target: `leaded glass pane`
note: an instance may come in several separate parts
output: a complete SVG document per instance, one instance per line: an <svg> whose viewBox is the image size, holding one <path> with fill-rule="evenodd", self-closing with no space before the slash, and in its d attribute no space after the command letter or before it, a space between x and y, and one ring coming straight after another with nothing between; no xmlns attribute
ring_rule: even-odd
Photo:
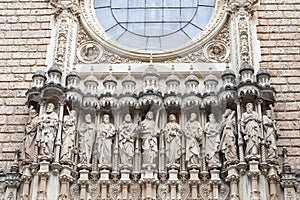
<svg viewBox="0 0 300 200"><path fill-rule="evenodd" d="M95 0L94 7L95 5L96 15L103 29L118 42L123 45L133 48L148 50L163 50L178 47L198 36L206 26L212 15L214 7L215 0Z"/></svg>

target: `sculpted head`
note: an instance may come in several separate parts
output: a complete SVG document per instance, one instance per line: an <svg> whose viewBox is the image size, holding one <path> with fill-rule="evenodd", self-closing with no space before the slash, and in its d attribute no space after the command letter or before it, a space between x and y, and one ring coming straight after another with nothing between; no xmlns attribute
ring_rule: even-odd
<svg viewBox="0 0 300 200"><path fill-rule="evenodd" d="M107 114L103 115L103 122L107 124L108 122L109 124L109 116L110 115Z"/></svg>
<svg viewBox="0 0 300 200"><path fill-rule="evenodd" d="M152 120L154 116L153 117L153 112L149 111L146 115L146 119Z"/></svg>
<svg viewBox="0 0 300 200"><path fill-rule="evenodd" d="M209 117L209 122L213 122L213 124L216 120L214 114L210 114Z"/></svg>
<svg viewBox="0 0 300 200"><path fill-rule="evenodd" d="M48 103L46 111L48 113L52 113L54 111L55 107L53 103Z"/></svg>
<svg viewBox="0 0 300 200"><path fill-rule="evenodd" d="M195 121L197 118L197 114L195 113L191 113L190 116L190 121Z"/></svg>
<svg viewBox="0 0 300 200"><path fill-rule="evenodd" d="M175 122L176 120L176 116L174 114L170 114L169 117L169 121L171 122Z"/></svg>
<svg viewBox="0 0 300 200"><path fill-rule="evenodd" d="M85 117L85 122L87 123L91 123L91 115L90 114L86 114Z"/></svg>
<svg viewBox="0 0 300 200"><path fill-rule="evenodd" d="M246 106L246 111L249 113L253 111L253 104L251 103L247 103Z"/></svg>
<svg viewBox="0 0 300 200"><path fill-rule="evenodd" d="M131 115L130 114L126 114L125 117L125 122L129 123L130 121L131 123Z"/></svg>

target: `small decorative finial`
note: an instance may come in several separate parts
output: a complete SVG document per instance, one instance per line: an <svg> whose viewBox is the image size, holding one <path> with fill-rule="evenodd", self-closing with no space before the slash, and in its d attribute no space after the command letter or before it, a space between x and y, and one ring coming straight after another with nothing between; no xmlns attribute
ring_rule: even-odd
<svg viewBox="0 0 300 200"><path fill-rule="evenodd" d="M109 70L109 74L112 75L112 65L110 65Z"/></svg>
<svg viewBox="0 0 300 200"><path fill-rule="evenodd" d="M91 75L95 74L94 73L94 67L92 65L90 71L91 69Z"/></svg>
<svg viewBox="0 0 300 200"><path fill-rule="evenodd" d="M153 64L153 56L151 52L150 55L150 64Z"/></svg>
<svg viewBox="0 0 300 200"><path fill-rule="evenodd" d="M172 74L174 74L175 73L175 69L174 65L171 66Z"/></svg>
<svg viewBox="0 0 300 200"><path fill-rule="evenodd" d="M229 62L226 62L226 69L229 69Z"/></svg>
<svg viewBox="0 0 300 200"><path fill-rule="evenodd" d="M192 64L190 66L190 73L193 74L193 70L194 68Z"/></svg>

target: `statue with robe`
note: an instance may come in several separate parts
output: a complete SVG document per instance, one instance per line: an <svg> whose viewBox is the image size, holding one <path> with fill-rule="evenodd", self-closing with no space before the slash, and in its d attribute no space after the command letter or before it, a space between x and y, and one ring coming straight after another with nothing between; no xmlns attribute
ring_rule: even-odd
<svg viewBox="0 0 300 200"><path fill-rule="evenodd" d="M36 136L37 132L38 122L39 119L37 111L31 106L29 110L29 116L27 122L25 126L25 130L24 147L24 161L28 162L32 162L34 161L35 151Z"/></svg>
<svg viewBox="0 0 300 200"><path fill-rule="evenodd" d="M215 165L219 165L220 163L218 151L219 150L220 140L221 129L220 124L216 122L215 115L213 114L211 114L208 116L209 120L206 124L204 129L205 135L205 150L207 161L209 166Z"/></svg>
<svg viewBox="0 0 300 200"><path fill-rule="evenodd" d="M91 116L90 114L86 114L84 118L84 120L80 127L80 163L84 163L86 164L90 163L93 147L93 146L95 139L96 131L96 127L94 123L93 124Z"/></svg>
<svg viewBox="0 0 300 200"><path fill-rule="evenodd" d="M146 115L145 119L140 123L140 130L142 141L143 159L143 163L146 164L153 164L155 163L155 159L157 156L158 149L157 144L157 132L153 114L153 112L148 112Z"/></svg>
<svg viewBox="0 0 300 200"><path fill-rule="evenodd" d="M97 146L98 160L100 165L111 165L112 161L112 152L113 138L115 135L116 131L115 126L111 123L110 122L109 116L110 115L107 114L103 115L103 121L100 125L98 130L97 131L97 138L96 140Z"/></svg>
<svg viewBox="0 0 300 200"><path fill-rule="evenodd" d="M74 110L69 111L69 109L68 108L69 115L64 116L63 125L62 141L61 156L61 160L70 162L72 158L72 150L74 149L76 130L76 111Z"/></svg>
<svg viewBox="0 0 300 200"><path fill-rule="evenodd" d="M246 112L243 113L241 119L241 131L244 135L244 139L246 143L246 148L245 152L246 158L249 157L254 156L258 156L259 152L260 142L262 138L262 132L261 134L260 124L261 120L257 112L253 110L253 104L251 103L247 103L246 106Z"/></svg>
<svg viewBox="0 0 300 200"><path fill-rule="evenodd" d="M58 125L59 121L58 115L55 111L55 107L53 103L48 103L47 108L46 106L46 111L39 120L38 125L39 123L39 133L37 136L37 140L39 148L39 153L40 155L44 155L52 157L54 154L54 144L58 129Z"/></svg>
<svg viewBox="0 0 300 200"><path fill-rule="evenodd" d="M222 120L221 124L222 128L222 136L220 144L220 150L224 153L226 161L229 162L234 162L238 160L237 150L236 137L237 132L236 131L236 127L235 112L230 109L226 109L225 113L222 116Z"/></svg>
<svg viewBox="0 0 300 200"><path fill-rule="evenodd" d="M201 126L199 121L195 120L197 119L197 115L194 113L192 113L191 112L189 121L186 124L185 129L184 127L184 132L186 140L186 161L187 161L189 165L199 165L200 163L200 159L202 140L203 130Z"/></svg>
<svg viewBox="0 0 300 200"><path fill-rule="evenodd" d="M119 129L119 142L118 142L120 153L120 163L122 164L131 166L133 161L134 151L135 132L137 127L136 126L131 120L131 116L130 114L126 114L124 120L120 126Z"/></svg>
<svg viewBox="0 0 300 200"><path fill-rule="evenodd" d="M265 134L265 137L267 149L267 157L266 155L267 160L274 160L278 157L277 152L276 137L277 137L276 133L277 129L276 126L276 122L277 121L273 120L272 121L271 110L266 110L266 115L263 116L263 126Z"/></svg>
<svg viewBox="0 0 300 200"><path fill-rule="evenodd" d="M169 121L165 126L165 127L163 131L165 138L166 150L167 164L167 165L178 164L181 156L181 146L182 148L181 141L181 130L180 126L176 121L176 117L174 114L170 114L169 117Z"/></svg>

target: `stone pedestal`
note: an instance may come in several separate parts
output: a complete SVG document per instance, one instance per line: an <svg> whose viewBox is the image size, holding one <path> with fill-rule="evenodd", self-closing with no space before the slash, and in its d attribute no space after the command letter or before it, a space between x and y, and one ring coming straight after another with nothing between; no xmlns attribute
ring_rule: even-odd
<svg viewBox="0 0 300 200"><path fill-rule="evenodd" d="M21 179L23 183L23 191L21 196L22 198L22 200L29 200L30 198L29 199L30 189L30 183L32 179L32 177L31 170L29 166L25 166L23 169L23 174L21 178Z"/></svg>
<svg viewBox="0 0 300 200"><path fill-rule="evenodd" d="M259 163L259 162L255 160L250 160L252 161L249 161L250 168L249 171L249 175L251 178L251 187L252 185L251 194L251 200L261 200L260 195L258 180L260 173L260 171L258 167Z"/></svg>
<svg viewBox="0 0 300 200"><path fill-rule="evenodd" d="M220 170L214 169L210 171L211 173L211 179L210 181L213 189L212 194L213 200L218 200L219 198L219 190L220 178L219 176Z"/></svg>
<svg viewBox="0 0 300 200"><path fill-rule="evenodd" d="M237 166L229 166L228 169L228 176L226 177L226 181L230 182L230 200L239 200L238 187L239 176L238 171L236 167Z"/></svg>
<svg viewBox="0 0 300 200"><path fill-rule="evenodd" d="M40 178L39 189L37 199L40 200L45 200L47 197L47 191L46 193L47 185L47 180L49 176L49 167L50 163L47 161L41 161L40 164L40 171L39 169L38 174Z"/></svg>
<svg viewBox="0 0 300 200"><path fill-rule="evenodd" d="M196 169L192 169L188 172L190 172L190 177L189 181L191 185L191 195L192 199L197 199L198 197L198 185L200 180L199 177L199 170Z"/></svg>
<svg viewBox="0 0 300 200"><path fill-rule="evenodd" d="M80 186L80 200L84 200L86 199L87 187L88 182L89 178L89 171L85 168L84 168L79 171L79 177L78 182Z"/></svg>
<svg viewBox="0 0 300 200"><path fill-rule="evenodd" d="M58 200L67 200L69 198L68 195L69 183L72 179L71 173L72 171L71 167L67 166L63 166L61 170L61 172L59 178L61 183L60 192Z"/></svg>

